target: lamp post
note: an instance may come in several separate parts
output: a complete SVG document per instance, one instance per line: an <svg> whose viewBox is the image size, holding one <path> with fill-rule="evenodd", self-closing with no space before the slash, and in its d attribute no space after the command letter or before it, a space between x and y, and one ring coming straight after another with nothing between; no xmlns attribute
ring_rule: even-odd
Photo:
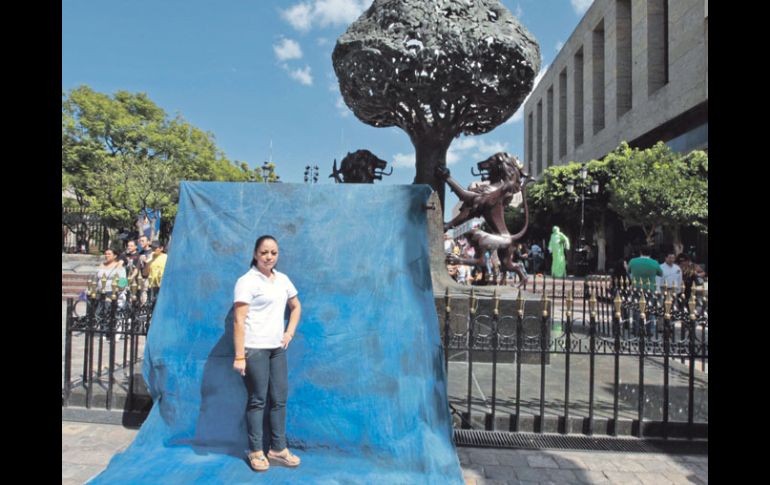
<svg viewBox="0 0 770 485"><path fill-rule="evenodd" d="M584 223L584 213L586 193L589 188L590 190L589 195L594 195L599 193L600 189L599 182L594 179L588 187L586 181L588 170L584 163L579 170L580 180L581 215L578 248L577 250L581 256L578 264L587 271L587 264L588 266L587 255L585 250ZM571 194L575 194L575 183L570 180L566 185L567 191Z"/></svg>
<svg viewBox="0 0 770 485"><path fill-rule="evenodd" d="M312 167L309 165L305 166L304 179L305 183L313 184L318 182L319 172L319 167L316 165Z"/></svg>
<svg viewBox="0 0 770 485"><path fill-rule="evenodd" d="M263 180L264 184L268 182L268 178L270 174L270 167L268 163L269 162L265 162L261 168L262 172Z"/></svg>

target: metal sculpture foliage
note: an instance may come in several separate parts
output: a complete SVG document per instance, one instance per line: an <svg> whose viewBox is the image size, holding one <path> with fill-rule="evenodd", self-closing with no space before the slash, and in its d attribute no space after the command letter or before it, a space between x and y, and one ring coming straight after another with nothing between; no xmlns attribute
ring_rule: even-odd
<svg viewBox="0 0 770 485"><path fill-rule="evenodd" d="M368 150L363 149L347 154L342 160L338 171L335 159L332 173L329 177L334 179L336 183L372 183L376 180L382 180L383 175L388 176L392 174L392 167L389 173L384 172L387 162L379 158Z"/></svg>
<svg viewBox="0 0 770 485"><path fill-rule="evenodd" d="M439 194L443 206L445 186L436 176L435 168L446 166L446 153L453 139L461 134L472 135L487 133L513 115L531 89L540 67L540 49L534 38L520 22L498 0L375 0L369 9L362 14L337 41L332 58L344 102L362 122L377 127L398 126L408 134L416 150L416 183L429 183Z"/></svg>

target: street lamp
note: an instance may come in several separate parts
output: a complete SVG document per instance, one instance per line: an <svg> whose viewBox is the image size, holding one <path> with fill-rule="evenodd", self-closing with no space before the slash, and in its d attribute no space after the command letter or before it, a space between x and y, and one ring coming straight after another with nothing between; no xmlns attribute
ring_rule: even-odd
<svg viewBox="0 0 770 485"><path fill-rule="evenodd" d="M262 172L263 180L263 182L267 183L270 172L271 171L268 162L265 162L261 168Z"/></svg>
<svg viewBox="0 0 770 485"><path fill-rule="evenodd" d="M586 179L589 171L584 163L579 170L580 180L581 216L578 249L577 250L582 256L580 265L587 266L588 262L586 260L584 230L584 212L586 193L587 189L591 189L589 195L594 194L598 194L600 190L599 182L595 179L591 182L590 187L586 185ZM575 183L571 179L566 185L567 191L571 194L575 194Z"/></svg>

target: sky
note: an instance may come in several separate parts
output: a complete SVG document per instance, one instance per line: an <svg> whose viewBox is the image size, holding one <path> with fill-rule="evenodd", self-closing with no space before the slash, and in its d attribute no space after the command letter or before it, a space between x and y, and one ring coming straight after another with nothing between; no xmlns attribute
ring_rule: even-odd
<svg viewBox="0 0 770 485"><path fill-rule="evenodd" d="M415 176L413 145L400 127L374 128L358 120L342 100L330 57L337 39L373 0L229 0L216 2L195 0L134 1L100 0L62 0L62 90L67 91L84 84L101 93L112 94L120 90L144 93L171 117L179 115L196 127L213 134L217 145L231 161L244 161L254 168L271 159L282 182L303 183L306 165L319 166L319 183L334 183L330 177L334 158L339 162L349 152L366 148L393 166L393 175L375 183L411 184ZM540 79L593 0L502 0L503 4L519 19L539 43L542 57ZM524 157L522 109L510 119L487 134L454 139L446 158L453 177L463 186L480 179L469 172L476 163L501 150ZM446 220L458 199L447 189L445 215Z"/></svg>

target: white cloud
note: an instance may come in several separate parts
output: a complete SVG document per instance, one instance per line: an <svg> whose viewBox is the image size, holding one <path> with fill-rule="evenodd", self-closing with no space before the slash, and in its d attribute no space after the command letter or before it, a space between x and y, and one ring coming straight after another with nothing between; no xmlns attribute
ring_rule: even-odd
<svg viewBox="0 0 770 485"><path fill-rule="evenodd" d="M506 152L508 149L508 143L495 142L489 142L481 140L478 145L477 149L473 152L472 157L475 161L479 161L485 159L494 154L500 152Z"/></svg>
<svg viewBox="0 0 770 485"><path fill-rule="evenodd" d="M303 31L309 31L311 24L312 4L300 3L289 8L289 9L281 11L281 16L293 26L296 30Z"/></svg>
<svg viewBox="0 0 770 485"><path fill-rule="evenodd" d="M350 110L345 103L341 95L338 95L337 98L335 106L337 108L338 112L342 117L346 117L350 116L351 112Z"/></svg>
<svg viewBox="0 0 770 485"><path fill-rule="evenodd" d="M393 161L392 166L397 168L401 167L404 168L415 167L416 163L414 153L405 154L401 153L397 153L393 155Z"/></svg>
<svg viewBox="0 0 770 485"><path fill-rule="evenodd" d="M563 48L564 44L564 42L560 41L556 43L555 49L557 53Z"/></svg>
<svg viewBox="0 0 770 485"><path fill-rule="evenodd" d="M574 10L578 15L582 15L586 12L593 2L593 0L569 0Z"/></svg>
<svg viewBox="0 0 770 485"><path fill-rule="evenodd" d="M278 43L273 45L273 49L276 56L279 61L283 61L293 59L299 59L303 56L301 48L299 43L291 39L286 38L282 38Z"/></svg>
<svg viewBox="0 0 770 485"><path fill-rule="evenodd" d="M478 144L478 139L474 137L463 137L452 143L452 148L460 151L467 150L476 147Z"/></svg>
<svg viewBox="0 0 770 485"><path fill-rule="evenodd" d="M487 141L481 140L476 137L464 137L454 141L447 152L446 159L447 166L453 165L462 161L473 164L487 158L495 153L508 150L508 143L503 143L496 141ZM393 156L393 167L409 168L416 166L416 158L415 153L398 153Z"/></svg>
<svg viewBox="0 0 770 485"><path fill-rule="evenodd" d="M529 95L523 101L519 108L509 120L504 123L504 125L507 125L519 122L523 119L523 113L524 107L529 98L531 94L535 89L540 81L546 73L548 69L549 65L545 65L540 71L536 77L533 83L533 88Z"/></svg>
<svg viewBox="0 0 770 485"><path fill-rule="evenodd" d="M311 73L311 68L306 65L304 69L297 69L289 72L290 77L305 85L310 86L313 84L313 79Z"/></svg>
<svg viewBox="0 0 770 485"><path fill-rule="evenodd" d="M324 37L320 37L316 39L316 42L318 46L324 46L328 44L329 44L330 40Z"/></svg>
<svg viewBox="0 0 770 485"><path fill-rule="evenodd" d="M523 15L523 11L519 3L517 6L515 10L514 15L516 18L521 19Z"/></svg>
<svg viewBox="0 0 770 485"><path fill-rule="evenodd" d="M305 32L315 27L345 26L356 20L364 10L370 6L373 0L313 0L297 4L281 12L282 17L287 21L297 30Z"/></svg>

